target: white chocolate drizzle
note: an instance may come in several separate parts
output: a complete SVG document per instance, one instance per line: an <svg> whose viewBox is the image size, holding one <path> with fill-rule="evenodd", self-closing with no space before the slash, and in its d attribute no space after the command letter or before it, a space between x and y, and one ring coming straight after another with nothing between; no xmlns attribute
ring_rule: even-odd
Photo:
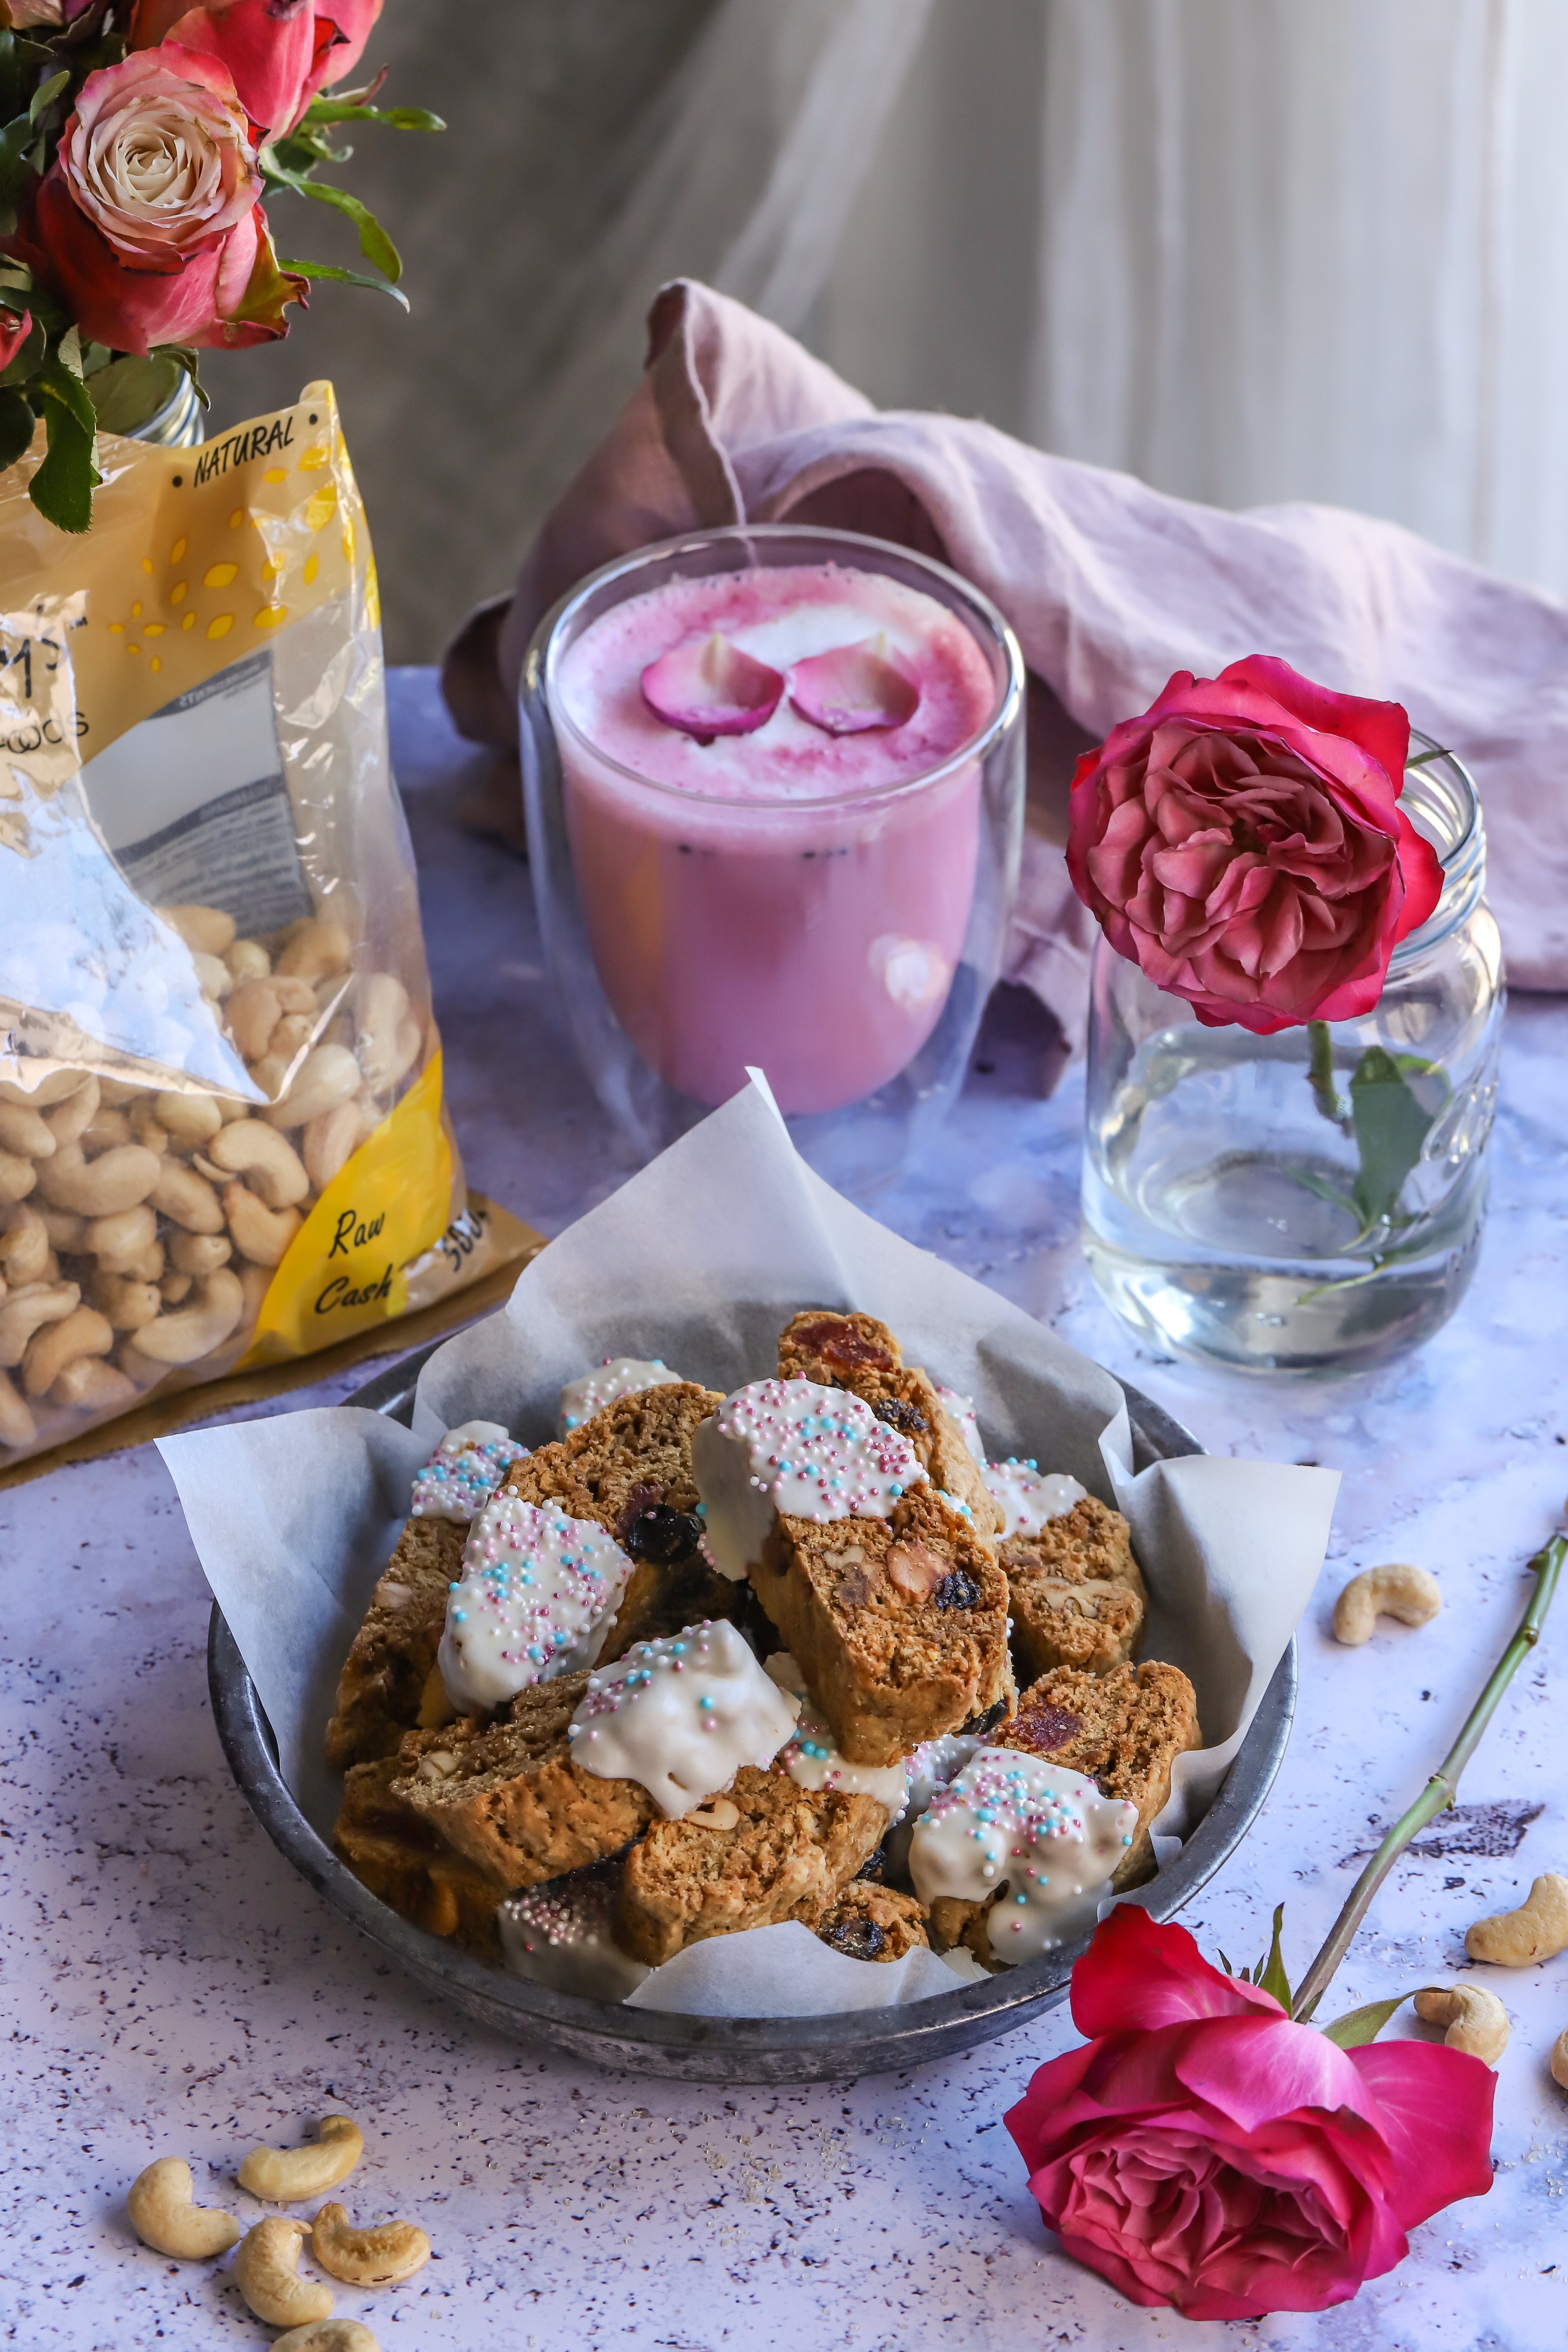
<svg viewBox="0 0 1568 2352"><path fill-rule="evenodd" d="M984 1747L952 1783L935 1795L914 1828L910 1847L910 1871L921 1903L950 1896L977 1904L1005 1889L986 1916L992 1955L1008 1966L1037 1958L1088 1932L1137 1828L1137 1808L1128 1801L1107 1799L1086 1777L1020 1751Z"/></svg>
<svg viewBox="0 0 1568 2352"><path fill-rule="evenodd" d="M693 1434L692 1463L702 1500L706 1555L720 1571L737 1580L761 1560L762 1548L780 1514L822 1524L854 1517L889 1517L901 1496L926 1475L908 1440L878 1420L868 1405L849 1392L796 1380L769 1379L734 1391Z"/></svg>
<svg viewBox="0 0 1568 2352"><path fill-rule="evenodd" d="M431 1457L414 1479L410 1516L470 1521L492 1494L512 1462L528 1457L529 1448L512 1440L503 1425L476 1419L448 1430Z"/></svg>
<svg viewBox="0 0 1568 2352"><path fill-rule="evenodd" d="M791 1653L779 1651L765 1660L764 1672L780 1688L799 1699L800 1712L795 1729L773 1761L773 1771L789 1776L799 1786L811 1790L827 1790L871 1795L887 1809L889 1829L903 1820L909 1799L908 1759L885 1769L857 1764L844 1758L833 1739L831 1729L810 1698L802 1672Z"/></svg>
<svg viewBox="0 0 1568 2352"><path fill-rule="evenodd" d="M626 1396L662 1385L681 1384L683 1376L667 1367L661 1360L641 1360L625 1356L605 1359L596 1367L564 1384L560 1394L559 1433L563 1438L609 1405Z"/></svg>
<svg viewBox="0 0 1568 2352"><path fill-rule="evenodd" d="M594 1675L567 1729L574 1763L600 1777L632 1779L648 1790L666 1817L677 1820L730 1786L741 1766L768 1767L794 1730L799 1705L766 1676L737 1628L727 1621L704 1622L674 1636L636 1645L626 1656Z"/></svg>
<svg viewBox="0 0 1568 2352"><path fill-rule="evenodd" d="M984 1467L985 1454L973 1398L952 1389L938 1385L935 1391L938 1400L958 1428L970 1453Z"/></svg>
<svg viewBox="0 0 1568 2352"><path fill-rule="evenodd" d="M496 1916L506 1968L518 1977L589 2000L621 2001L650 1973L648 1967L618 1948L612 1933L620 1863L595 1864L525 1891L501 1903Z"/></svg>
<svg viewBox="0 0 1568 2352"><path fill-rule="evenodd" d="M1068 1513L1089 1492L1078 1480L1064 1473L1040 1473L1037 1460L1010 1457L1005 1462L985 1465L984 1481L1005 1515L1002 1539L1040 1534L1047 1521Z"/></svg>
<svg viewBox="0 0 1568 2352"><path fill-rule="evenodd" d="M451 1585L438 1662L447 1697L459 1710L492 1710L521 1689L590 1664L599 1653L633 1563L597 1524L568 1517L557 1505L535 1506L505 1489L485 1505L474 1523L465 1549L462 1577Z"/></svg>

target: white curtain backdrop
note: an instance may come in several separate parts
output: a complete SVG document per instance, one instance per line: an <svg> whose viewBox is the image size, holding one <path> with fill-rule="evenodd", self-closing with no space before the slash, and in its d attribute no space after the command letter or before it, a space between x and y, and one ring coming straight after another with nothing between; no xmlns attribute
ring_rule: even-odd
<svg viewBox="0 0 1568 2352"><path fill-rule="evenodd" d="M1133 471L1162 489L1232 508L1308 498L1385 515L1511 576L1568 593L1568 5L1549 0L941 0L813 322L818 347L883 404L971 407L1047 448ZM1012 191L979 237L922 236L929 269L911 271L900 222L925 218L885 200L895 183L962 184L960 159ZM962 325L963 364L935 352L944 315Z"/></svg>
<svg viewBox="0 0 1568 2352"><path fill-rule="evenodd" d="M524 459L543 499L609 423L636 371L643 312L657 283L681 271L704 277L788 326L881 404L972 412L1058 452L1128 469L1174 493L1231 507L1314 499L1384 514L1515 577L1568 594L1568 0L724 0L670 95L658 152L589 272L566 291L555 377L529 421Z"/></svg>
<svg viewBox="0 0 1568 2352"><path fill-rule="evenodd" d="M799 330L830 274L852 212L923 35L934 0L724 0L663 100L651 158L590 264L562 288L554 330L558 356L548 381L525 415L518 461L536 508L543 509L607 428L635 384L645 350L644 317L659 285L675 276L692 275L733 294L794 331Z"/></svg>

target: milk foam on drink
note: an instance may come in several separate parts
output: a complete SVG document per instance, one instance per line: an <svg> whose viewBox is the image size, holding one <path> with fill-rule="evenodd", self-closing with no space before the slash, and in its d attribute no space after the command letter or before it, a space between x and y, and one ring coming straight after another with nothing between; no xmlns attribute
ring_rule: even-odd
<svg viewBox="0 0 1568 2352"><path fill-rule="evenodd" d="M986 654L962 620L933 598L877 572L826 562L675 580L603 613L563 654L553 685L568 835L588 935L601 982L621 1024L647 1061L671 1086L710 1106L728 1099L760 1065L785 1112L827 1111L858 1099L895 1077L929 1037L943 1008L968 926L975 883L980 821L981 762L958 757L994 718L1001 693ZM879 636L920 688L920 703L904 725L836 735L803 718L785 694L761 729L703 741L657 717L641 692L642 671L675 646L717 633L773 669Z"/></svg>

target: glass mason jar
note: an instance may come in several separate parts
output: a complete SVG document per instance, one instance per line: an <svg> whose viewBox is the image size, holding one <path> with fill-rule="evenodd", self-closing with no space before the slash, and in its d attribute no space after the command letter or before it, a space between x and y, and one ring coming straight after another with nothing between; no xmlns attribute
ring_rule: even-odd
<svg viewBox="0 0 1568 2352"><path fill-rule="evenodd" d="M1443 861L1443 893L1431 919L1394 950L1378 1005L1361 1020L1297 1026L1260 1038L1237 1026L1204 1027L1184 1002L1162 992L1100 938L1093 964L1083 1190L1083 1242L1090 1269L1106 1299L1139 1333L1160 1346L1248 1371L1336 1372L1364 1369L1423 1341L1453 1313L1475 1269L1487 1199L1487 1150L1493 1117L1505 993L1499 931L1484 899L1485 841L1479 795L1463 764L1419 735L1412 739L1429 757L1407 771L1401 805Z"/></svg>
<svg viewBox="0 0 1568 2352"><path fill-rule="evenodd" d="M775 526L706 530L608 564L573 591L540 625L522 669L521 736L530 860L542 941L585 1070L600 1099L637 1152L649 1157L763 1069L802 1153L836 1185L856 1191L891 1176L956 1093L999 962L1017 883L1024 795L1023 663L1015 637L990 602L944 567L893 545L847 531ZM679 782L641 773L593 741L568 708L562 675L574 646L616 606L706 578L795 567L819 572L834 607L832 568L883 575L955 616L979 655L976 727L933 767L868 788L834 788L835 737L822 735L822 790L814 789L812 744L795 719L792 779L740 790L704 766L700 739L680 738Z"/></svg>
<svg viewBox="0 0 1568 2352"><path fill-rule="evenodd" d="M193 377L174 362L163 357L123 357L89 380L100 429L159 446L196 446L205 439L205 415Z"/></svg>

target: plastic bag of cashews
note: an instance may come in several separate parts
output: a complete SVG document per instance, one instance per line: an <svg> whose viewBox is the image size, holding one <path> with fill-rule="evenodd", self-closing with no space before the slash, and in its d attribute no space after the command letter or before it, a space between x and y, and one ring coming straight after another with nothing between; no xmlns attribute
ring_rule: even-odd
<svg viewBox="0 0 1568 2352"><path fill-rule="evenodd" d="M331 385L314 383L293 406L193 450L102 438L93 529L73 540L44 522L25 496L28 458L0 478L0 1467L124 1412L151 1394L307 1355L436 1299L509 1253L480 1248L447 1118L409 843L390 769L375 570Z"/></svg>

